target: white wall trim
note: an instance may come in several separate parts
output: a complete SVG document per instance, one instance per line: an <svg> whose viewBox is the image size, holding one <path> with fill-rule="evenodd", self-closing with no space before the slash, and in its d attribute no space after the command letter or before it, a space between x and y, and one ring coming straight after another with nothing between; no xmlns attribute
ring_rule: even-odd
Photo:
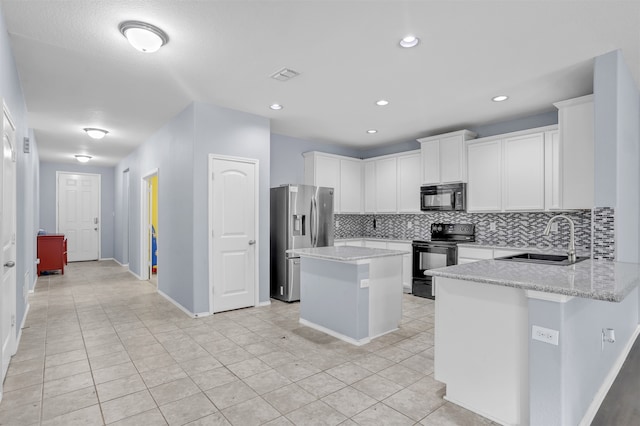
<svg viewBox="0 0 640 426"><path fill-rule="evenodd" d="M207 176L208 182L208 248L209 253L208 260L208 272L209 284L208 288L209 296L209 311L212 316L214 314L213 291L213 241L213 185L211 177L213 172L213 160L221 160L241 162L252 164L255 166L254 184L255 192L255 198L254 202L255 210L255 254L255 260L254 281L255 285L254 294L254 308L260 304L259 297L260 290L259 283L259 263L260 243L259 212L260 206L259 202L260 198L259 160L257 159L213 154L209 154L208 163L208 172Z"/></svg>
<svg viewBox="0 0 640 426"><path fill-rule="evenodd" d="M261 307L270 306L271 304L271 300L267 300L269 301L259 302L257 306L257 307Z"/></svg>
<svg viewBox="0 0 640 426"><path fill-rule="evenodd" d="M151 177L156 176L159 178L159 168L155 168L142 175L140 182L141 186L140 193L140 233L140 279L145 280L149 280L149 267L145 263L151 260L147 259L150 248L148 235L145 233L148 229L149 219L149 208L147 195L148 181Z"/></svg>
<svg viewBox="0 0 640 426"><path fill-rule="evenodd" d="M33 294L35 291L36 286L38 282L38 278L37 269L36 267L36 272L35 277L33 282L33 286L28 290L29 294Z"/></svg>
<svg viewBox="0 0 640 426"><path fill-rule="evenodd" d="M196 318L196 315L201 315L199 314L195 314L191 312L172 298L168 295L159 289L157 289L158 294L159 294L186 314L190 317L192 318Z"/></svg>
<svg viewBox="0 0 640 426"><path fill-rule="evenodd" d="M130 269L128 269L128 272L132 275L139 280L144 281L148 281L144 279L139 275L134 272Z"/></svg>
<svg viewBox="0 0 640 426"><path fill-rule="evenodd" d="M17 353L20 343L23 329L30 309L30 305L27 300L27 303L25 309L25 310L17 337L16 342L14 356L16 352Z"/></svg>
<svg viewBox="0 0 640 426"><path fill-rule="evenodd" d="M127 267L129 266L128 262L127 264L124 264L119 261L115 258L111 258L107 260L112 260L119 265L123 267Z"/></svg>
<svg viewBox="0 0 640 426"><path fill-rule="evenodd" d="M332 330L304 319L300 317L299 322L300 324L317 330L341 340L354 345L359 346L369 343L372 339L368 337L358 340L352 338Z"/></svg>
<svg viewBox="0 0 640 426"><path fill-rule="evenodd" d="M100 258L99 261L106 261L113 260L111 261L115 260L115 259L111 257L112 258Z"/></svg>
<svg viewBox="0 0 640 426"><path fill-rule="evenodd" d="M640 333L640 325L638 325L619 356L616 361L612 366L609 372L598 391L595 395L585 414L579 424L579 426L589 426L594 419L601 405L614 382L619 373L633 346Z"/></svg>

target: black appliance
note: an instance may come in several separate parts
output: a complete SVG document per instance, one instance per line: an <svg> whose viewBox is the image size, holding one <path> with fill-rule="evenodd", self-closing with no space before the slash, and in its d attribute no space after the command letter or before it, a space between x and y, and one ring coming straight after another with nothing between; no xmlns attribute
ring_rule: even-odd
<svg viewBox="0 0 640 426"><path fill-rule="evenodd" d="M415 296L435 299L435 288L433 284L433 277L424 275L425 270L439 268L457 264L457 242L471 242L475 241L475 224L451 224L433 223L431 226L431 241L414 240L412 244L412 263L413 267L412 292Z"/></svg>
<svg viewBox="0 0 640 426"><path fill-rule="evenodd" d="M451 184L430 186L422 186L420 192L420 207L422 211L466 211L466 183Z"/></svg>

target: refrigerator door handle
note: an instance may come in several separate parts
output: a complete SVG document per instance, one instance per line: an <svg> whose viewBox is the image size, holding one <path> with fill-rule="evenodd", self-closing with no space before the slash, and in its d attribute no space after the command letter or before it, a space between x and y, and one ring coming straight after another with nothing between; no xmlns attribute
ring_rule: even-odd
<svg viewBox="0 0 640 426"><path fill-rule="evenodd" d="M310 229L311 229L311 247L317 247L318 235L318 225L319 227L318 220L319 220L317 206L317 200L315 196L311 199L311 217L312 221Z"/></svg>
<svg viewBox="0 0 640 426"><path fill-rule="evenodd" d="M309 228L310 238L310 245L311 247L315 247L314 242L315 220L314 203L315 200L312 196L311 200L310 213L310 224Z"/></svg>

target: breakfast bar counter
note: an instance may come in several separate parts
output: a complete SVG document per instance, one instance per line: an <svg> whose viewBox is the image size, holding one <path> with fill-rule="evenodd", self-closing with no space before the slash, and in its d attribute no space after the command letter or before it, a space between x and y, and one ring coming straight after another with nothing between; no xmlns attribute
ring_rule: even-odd
<svg viewBox="0 0 640 426"><path fill-rule="evenodd" d="M402 258L407 252L395 250L375 249L363 247L339 246L288 250L288 253L300 256L300 323L355 345L367 344L372 339L397 329L402 315Z"/></svg>

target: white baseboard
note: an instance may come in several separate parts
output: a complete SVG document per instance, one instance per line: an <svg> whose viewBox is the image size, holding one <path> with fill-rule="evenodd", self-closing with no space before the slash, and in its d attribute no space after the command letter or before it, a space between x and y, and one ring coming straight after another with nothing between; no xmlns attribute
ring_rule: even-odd
<svg viewBox="0 0 640 426"><path fill-rule="evenodd" d="M38 276L36 271L35 277L33 283L33 285L28 291L29 294L33 294L35 291L36 286L38 281Z"/></svg>
<svg viewBox="0 0 640 426"><path fill-rule="evenodd" d="M113 258L100 258L97 260L101 261L116 260Z"/></svg>
<svg viewBox="0 0 640 426"><path fill-rule="evenodd" d="M346 342L354 345L359 346L369 343L371 340L369 337L357 340L342 334L304 319L300 318L299 323L305 326L309 327L327 334Z"/></svg>
<svg viewBox="0 0 640 426"><path fill-rule="evenodd" d="M143 280L143 278L139 275L134 272L130 269L127 271L139 280Z"/></svg>
<svg viewBox="0 0 640 426"><path fill-rule="evenodd" d="M16 348L15 346L16 354L18 349L20 342L22 334L22 330L26 321L28 313L30 309L30 305L31 304L27 303L25 310L19 330L16 341Z"/></svg>
<svg viewBox="0 0 640 426"><path fill-rule="evenodd" d="M200 318L207 317L212 315L214 315L209 312L201 312L203 313L198 313L194 314L194 318Z"/></svg>
<svg viewBox="0 0 640 426"><path fill-rule="evenodd" d="M128 267L129 266L128 262L127 264L124 264L119 261L115 258L111 258L110 260L112 260L119 265L124 267Z"/></svg>
<svg viewBox="0 0 640 426"><path fill-rule="evenodd" d="M596 394L582 419L579 424L579 426L587 426L591 424L597 413L601 405L614 382L640 333L640 326L639 324L632 336L627 343L620 355L612 366L609 372L597 393Z"/></svg>
<svg viewBox="0 0 640 426"><path fill-rule="evenodd" d="M196 314L192 313L183 306L162 291L158 289L157 292L163 297L173 304L181 310L190 317L192 318L196 318Z"/></svg>
<svg viewBox="0 0 640 426"><path fill-rule="evenodd" d="M262 302L258 302L258 305L257 303L256 307L260 307L267 306L271 305L271 300L267 300L269 301Z"/></svg>

